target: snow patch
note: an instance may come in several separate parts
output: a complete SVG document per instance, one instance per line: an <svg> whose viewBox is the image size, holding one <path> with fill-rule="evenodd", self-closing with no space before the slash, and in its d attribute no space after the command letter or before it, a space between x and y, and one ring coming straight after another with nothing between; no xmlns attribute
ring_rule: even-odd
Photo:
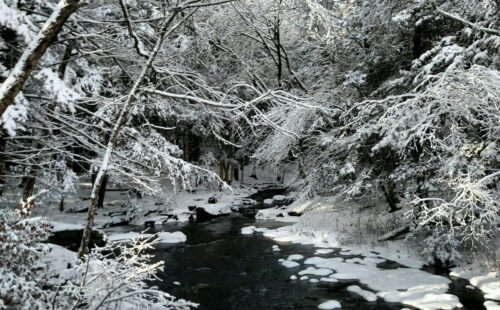
<svg viewBox="0 0 500 310"><path fill-rule="evenodd" d="M356 285L352 285L347 288L348 291L356 294L360 296L369 302L373 302L377 300L377 296L373 293L369 291L361 289L360 287Z"/></svg>
<svg viewBox="0 0 500 310"><path fill-rule="evenodd" d="M180 231L175 231L177 232L161 232L157 233L158 237L160 238L159 243L178 243L185 242L187 239L186 235Z"/></svg>
<svg viewBox="0 0 500 310"><path fill-rule="evenodd" d="M330 300L325 302L324 302L319 305L318 304L318 309L327 310L336 309L341 308L341 306L339 302L335 300Z"/></svg>
<svg viewBox="0 0 500 310"><path fill-rule="evenodd" d="M293 268L299 266L300 264L294 261L284 260L285 261L281 262L282 265L288 268Z"/></svg>

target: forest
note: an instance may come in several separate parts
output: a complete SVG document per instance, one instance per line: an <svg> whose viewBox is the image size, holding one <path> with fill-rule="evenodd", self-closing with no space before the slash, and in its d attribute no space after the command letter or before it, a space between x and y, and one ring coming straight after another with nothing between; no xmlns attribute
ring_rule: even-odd
<svg viewBox="0 0 500 310"><path fill-rule="evenodd" d="M500 0L0 0L0 309L483 309L500 310Z"/></svg>

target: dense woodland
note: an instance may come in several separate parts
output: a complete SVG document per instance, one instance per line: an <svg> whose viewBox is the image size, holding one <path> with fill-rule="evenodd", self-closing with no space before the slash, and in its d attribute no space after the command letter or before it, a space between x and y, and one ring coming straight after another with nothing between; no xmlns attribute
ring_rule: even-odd
<svg viewBox="0 0 500 310"><path fill-rule="evenodd" d="M339 201L384 201L391 212L404 208L411 223L408 243L421 247L426 260L450 264L475 251L492 258L500 224L500 2L496 0L78 0L0 0L0 111L1 115L0 170L2 216L0 220L0 297L0 306L24 304L26 309L101 307L118 301L100 293L98 285L105 286L142 265L144 273L131 278L122 294L142 290L132 302L150 309L169 307L176 309L190 308L189 302L176 302L146 287L145 280L154 274L145 257L137 255L150 243L137 243L133 251L123 246L121 260L106 261L104 252L94 256L94 270L117 270L106 282L84 284L75 279L73 285L46 284L36 269L30 268L44 251L36 244L47 236L43 223L29 217L30 209L47 197L59 200L61 209L65 208L64 196L74 191L79 178L92 175L93 189L89 203L88 222L80 251L81 258L89 253L88 244L96 208L108 182L136 190L138 195L162 197L208 184L217 189L237 185L242 176L253 174L256 166L280 168L292 164L299 173L291 189L303 200L326 195ZM88 260L75 267L74 279L88 272Z"/></svg>

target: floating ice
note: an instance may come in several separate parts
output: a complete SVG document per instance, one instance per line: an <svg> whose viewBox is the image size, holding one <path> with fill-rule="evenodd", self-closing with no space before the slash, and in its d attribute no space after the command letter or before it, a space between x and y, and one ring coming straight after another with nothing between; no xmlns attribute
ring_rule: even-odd
<svg viewBox="0 0 500 310"><path fill-rule="evenodd" d="M317 309L328 310L341 308L341 306L339 302L335 300L330 300L325 302L324 302L319 305Z"/></svg>

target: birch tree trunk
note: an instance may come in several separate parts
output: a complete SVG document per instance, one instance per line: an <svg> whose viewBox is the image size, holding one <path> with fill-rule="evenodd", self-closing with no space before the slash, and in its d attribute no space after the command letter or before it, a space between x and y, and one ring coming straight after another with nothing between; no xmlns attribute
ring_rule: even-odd
<svg viewBox="0 0 500 310"><path fill-rule="evenodd" d="M7 78L0 87L0 117L4 113L8 106L12 104L15 98L22 88L24 84L36 66L39 60L44 54L46 50L56 37L69 16L84 5L80 0L61 0L57 5L55 9L33 41L29 44L27 48L21 56Z"/></svg>
<svg viewBox="0 0 500 310"><path fill-rule="evenodd" d="M96 208L98 204L98 194L102 185L109 166L113 151L121 129L125 125L131 106L135 103L140 86L145 79L148 71L152 66L154 60L160 49L165 37L177 27L180 23L175 25L167 32L168 28L175 18L179 11L175 10L172 14L163 24L161 27L159 36L155 46L140 74L128 95L122 110L111 133L103 159L91 192L90 201L90 205L88 211L88 219L81 242L79 253L80 259L89 253L89 247L92 229L93 227Z"/></svg>

